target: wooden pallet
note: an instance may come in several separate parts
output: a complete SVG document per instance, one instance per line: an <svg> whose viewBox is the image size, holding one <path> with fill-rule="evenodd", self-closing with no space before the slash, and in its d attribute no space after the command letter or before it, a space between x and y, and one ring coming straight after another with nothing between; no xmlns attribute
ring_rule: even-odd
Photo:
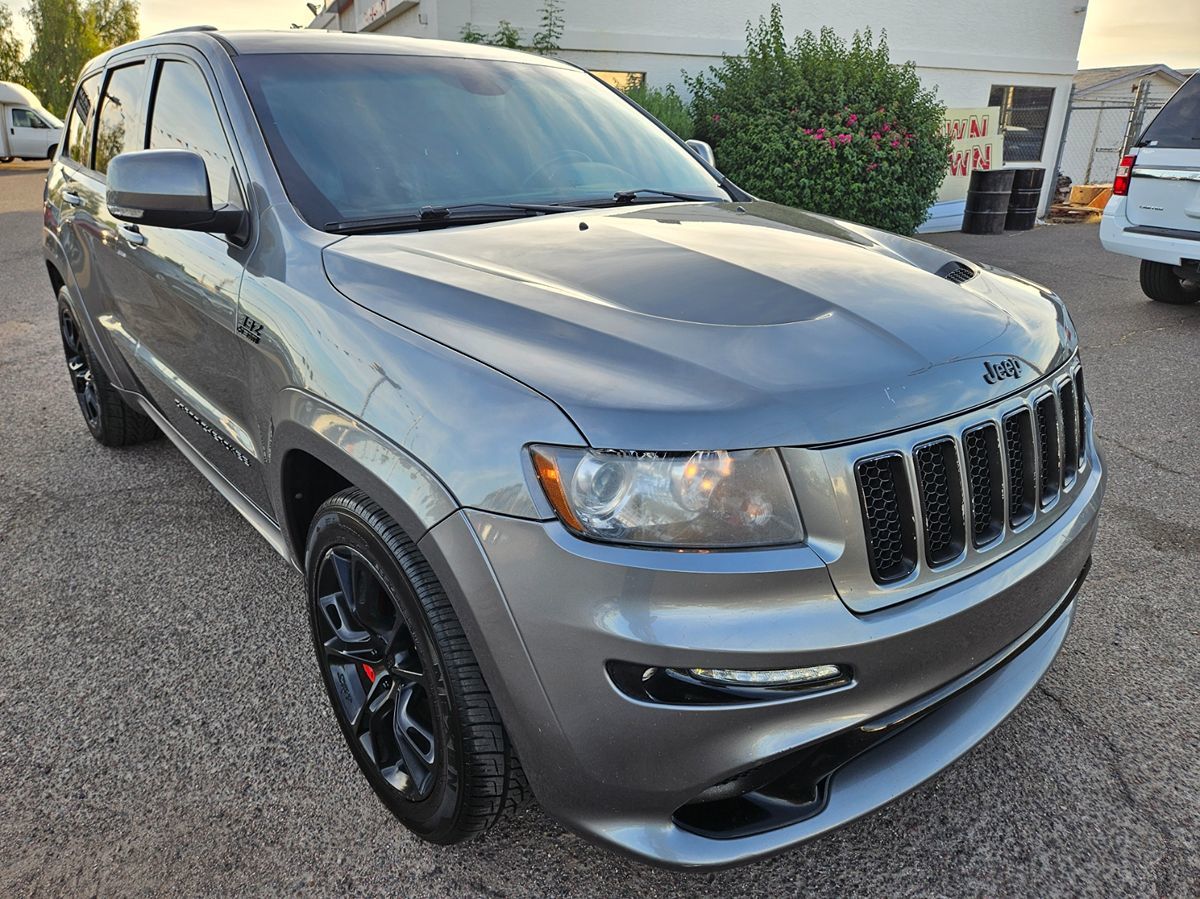
<svg viewBox="0 0 1200 899"><path fill-rule="evenodd" d="M1102 216L1103 209L1102 204L1099 208L1088 205L1057 204L1052 204L1050 208L1050 220L1089 223L1099 222Z"/></svg>

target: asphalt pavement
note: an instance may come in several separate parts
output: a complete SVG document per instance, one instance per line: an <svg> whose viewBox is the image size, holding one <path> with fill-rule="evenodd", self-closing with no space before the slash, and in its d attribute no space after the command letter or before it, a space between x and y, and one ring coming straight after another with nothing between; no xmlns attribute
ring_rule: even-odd
<svg viewBox="0 0 1200 899"><path fill-rule="evenodd" d="M323 692L308 638L301 581L166 440L128 450L108 450L91 441L69 389L40 244L40 203L45 164L0 164L0 858L0 896L291 893L411 896L898 896L1200 895L1200 629L1195 583L1200 561L1200 307L1174 308L1149 302L1138 291L1136 261L1102 252L1094 225L1061 225L997 237L941 236L935 242L1050 285L1068 301L1082 337L1086 378L1111 476L1092 575L1081 593L1074 631L1046 679L1006 723L946 773L891 806L819 841L747 867L707 874L675 874L627 861L570 834L535 807L473 844L452 848L426 846L399 827L373 797L345 749Z"/></svg>

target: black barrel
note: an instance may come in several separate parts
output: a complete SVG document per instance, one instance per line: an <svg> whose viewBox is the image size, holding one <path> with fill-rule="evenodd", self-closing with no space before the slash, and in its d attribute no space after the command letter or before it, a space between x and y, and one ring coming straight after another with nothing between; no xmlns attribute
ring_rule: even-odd
<svg viewBox="0 0 1200 899"><path fill-rule="evenodd" d="M1044 168L1015 169L1012 191L1005 223L1005 230L1020 231L1030 230L1035 226L1042 188L1046 171Z"/></svg>
<svg viewBox="0 0 1200 899"><path fill-rule="evenodd" d="M973 234L999 234L1004 231L1015 171L1011 170L976 170L971 174L961 232Z"/></svg>

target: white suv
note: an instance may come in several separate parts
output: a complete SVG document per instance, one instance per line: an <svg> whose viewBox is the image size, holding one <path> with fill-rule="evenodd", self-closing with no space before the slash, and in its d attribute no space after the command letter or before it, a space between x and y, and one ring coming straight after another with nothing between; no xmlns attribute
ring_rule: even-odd
<svg viewBox="0 0 1200 899"><path fill-rule="evenodd" d="M1118 167L1111 198L1105 208L1100 229L1100 239L1107 250L1142 259L1140 278L1143 291L1153 300L1175 304L1200 302L1200 74L1192 76L1171 98Z"/></svg>

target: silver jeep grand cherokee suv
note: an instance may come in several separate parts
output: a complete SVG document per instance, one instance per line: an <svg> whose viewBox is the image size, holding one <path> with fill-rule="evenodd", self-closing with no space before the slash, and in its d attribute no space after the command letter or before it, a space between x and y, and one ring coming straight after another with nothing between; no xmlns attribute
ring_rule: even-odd
<svg viewBox="0 0 1200 899"><path fill-rule="evenodd" d="M84 68L46 188L44 248L72 384L92 436L113 447L165 433L281 554L305 574L316 657L348 747L384 803L417 835L444 844L480 833L530 796L583 835L651 862L678 867L728 865L776 852L848 822L920 784L969 749L1008 715L1047 670L1065 638L1092 549L1103 484L1070 316L1052 291L908 239L752 199L621 95L563 62L461 44L320 34L229 33L195 28L117 48Z"/></svg>

